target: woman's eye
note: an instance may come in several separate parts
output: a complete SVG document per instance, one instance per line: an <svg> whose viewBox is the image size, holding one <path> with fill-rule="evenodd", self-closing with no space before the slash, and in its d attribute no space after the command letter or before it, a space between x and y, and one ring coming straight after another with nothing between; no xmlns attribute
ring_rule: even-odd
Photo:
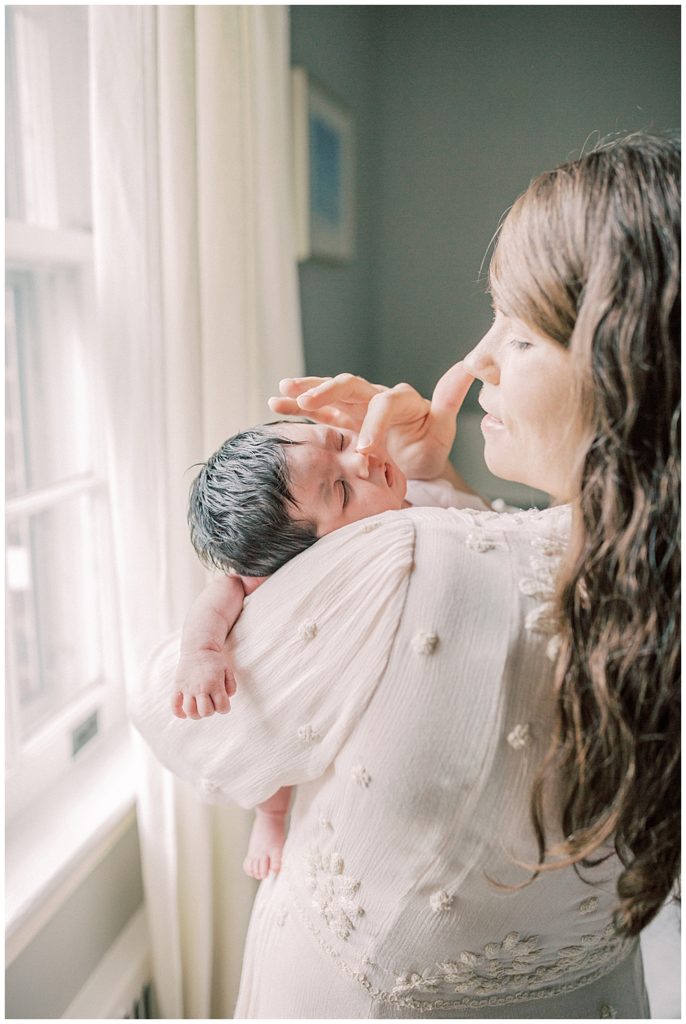
<svg viewBox="0 0 686 1024"><path fill-rule="evenodd" d="M339 449L342 451L345 445L345 437L346 436L341 433L339 433L340 441Z"/></svg>
<svg viewBox="0 0 686 1024"><path fill-rule="evenodd" d="M343 506L344 510L348 503L350 496L350 488L348 483L344 480L340 480L339 482L342 486L343 500Z"/></svg>
<svg viewBox="0 0 686 1024"><path fill-rule="evenodd" d="M522 351L526 350L531 347L531 343L517 339L511 339L509 344L517 350Z"/></svg>

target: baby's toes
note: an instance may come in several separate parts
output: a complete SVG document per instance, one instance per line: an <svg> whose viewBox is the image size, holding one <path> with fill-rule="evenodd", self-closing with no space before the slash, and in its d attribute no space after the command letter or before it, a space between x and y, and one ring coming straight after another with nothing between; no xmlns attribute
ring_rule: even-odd
<svg viewBox="0 0 686 1024"><path fill-rule="evenodd" d="M264 879L268 877L270 860L268 855L263 855L259 861L259 878Z"/></svg>
<svg viewBox="0 0 686 1024"><path fill-rule="evenodd" d="M253 857L247 856L244 860L243 865L243 869L246 874L250 877L256 878L257 876L255 872L254 861Z"/></svg>
<svg viewBox="0 0 686 1024"><path fill-rule="evenodd" d="M272 872L277 873L281 870L282 863L281 850L277 849L270 852L270 868Z"/></svg>

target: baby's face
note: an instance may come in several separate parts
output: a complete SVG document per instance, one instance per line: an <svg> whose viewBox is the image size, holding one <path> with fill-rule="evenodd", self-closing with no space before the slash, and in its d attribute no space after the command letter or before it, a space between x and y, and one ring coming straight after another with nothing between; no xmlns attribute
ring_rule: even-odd
<svg viewBox="0 0 686 1024"><path fill-rule="evenodd" d="M301 516L314 522L319 536L323 536L345 525L385 511L402 509L404 502L407 480L393 462L382 463L356 451L358 435L351 431L319 424L288 423L277 426L278 433L301 443L283 447L291 477L291 492L299 505Z"/></svg>

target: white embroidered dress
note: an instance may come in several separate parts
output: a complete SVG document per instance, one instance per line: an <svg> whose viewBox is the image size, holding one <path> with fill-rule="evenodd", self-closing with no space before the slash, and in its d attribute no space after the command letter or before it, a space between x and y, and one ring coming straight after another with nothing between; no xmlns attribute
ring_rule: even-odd
<svg viewBox="0 0 686 1024"><path fill-rule="evenodd" d="M512 862L537 856L527 807L535 768L546 749L552 726L555 624L549 603L558 559L569 535L568 508L518 514L422 508L391 512L337 531L285 566L248 599L233 636L238 691L229 714L194 724L173 719L167 710L179 638L168 640L151 660L133 720L160 760L210 799L254 806L285 784L297 785L282 873L260 884L247 941L236 1018L637 1018L649 1016L638 943L616 936L611 923L618 863L614 857L583 873L594 885L584 884L571 868L547 874L517 892L506 892L489 882L520 883L531 874Z"/></svg>

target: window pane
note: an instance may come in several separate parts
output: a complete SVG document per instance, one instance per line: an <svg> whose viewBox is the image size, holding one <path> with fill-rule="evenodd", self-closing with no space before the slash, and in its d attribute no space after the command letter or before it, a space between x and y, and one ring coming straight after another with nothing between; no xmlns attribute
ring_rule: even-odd
<svg viewBox="0 0 686 1024"><path fill-rule="evenodd" d="M91 226L88 81L88 5L6 5L6 26L5 94L6 98L6 217L42 226L87 229Z"/></svg>
<svg viewBox="0 0 686 1024"><path fill-rule="evenodd" d="M92 416L87 354L83 332L79 275L78 271L45 269L10 273L6 292L6 494L10 498L92 469Z"/></svg>
<svg viewBox="0 0 686 1024"><path fill-rule="evenodd" d="M108 589L102 577L103 539L101 501L96 495L85 494L62 502L51 510L7 522L6 574L7 643L9 685L14 687L17 698L20 736L22 741L51 719L86 688L104 681L106 665L111 664L110 646L103 624L103 598Z"/></svg>

